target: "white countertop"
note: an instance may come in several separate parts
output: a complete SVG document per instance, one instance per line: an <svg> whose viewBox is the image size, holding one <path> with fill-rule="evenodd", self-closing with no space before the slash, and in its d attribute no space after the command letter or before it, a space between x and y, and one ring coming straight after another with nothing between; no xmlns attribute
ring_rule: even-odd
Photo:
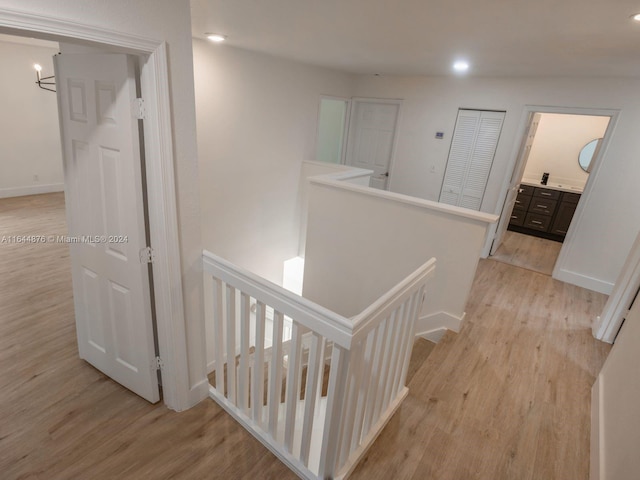
<svg viewBox="0 0 640 480"><path fill-rule="evenodd" d="M531 181L523 179L520 184L536 187L544 188L548 189L580 194L583 192L583 188L568 185L564 185L551 182L550 181L547 185L543 185L538 182Z"/></svg>

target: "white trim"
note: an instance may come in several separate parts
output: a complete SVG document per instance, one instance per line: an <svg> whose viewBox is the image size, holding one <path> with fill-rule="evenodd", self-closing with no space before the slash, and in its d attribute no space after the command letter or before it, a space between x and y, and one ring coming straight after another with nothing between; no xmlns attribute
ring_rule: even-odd
<svg viewBox="0 0 640 480"><path fill-rule="evenodd" d="M0 188L0 198L7 198L48 193L59 192L64 192L64 183L59 183L57 184L31 185L31 186L18 187Z"/></svg>
<svg viewBox="0 0 640 480"><path fill-rule="evenodd" d="M592 328L593 336L597 339L609 343L613 343L618 332L640 285L640 233L639 233L626 259L623 267L618 277L601 315L596 318Z"/></svg>
<svg viewBox="0 0 640 480"><path fill-rule="evenodd" d="M164 363L162 374L164 404L175 410L182 410L190 407L198 400L205 398L206 394L200 386L202 379L195 380L193 389L189 388L187 351L182 288L182 275L177 224L174 165L166 46L164 42L71 21L0 8L0 29L5 33L39 37L56 41L83 40L123 49L130 53L147 54L148 58L141 72L141 81L150 117L155 107L155 120L145 122L145 149L147 161L147 192L149 208L150 233L157 260L153 269L158 338L160 353Z"/></svg>
<svg viewBox="0 0 640 480"><path fill-rule="evenodd" d="M319 97L316 124L316 134L314 146L314 162L332 165L345 165L346 161L346 153L348 134L351 111L351 99L347 97L343 97L330 95L321 94ZM321 107L323 99L342 101L346 102L346 108L344 121L343 136L342 142L340 163L336 164L319 161L317 157L320 122Z"/></svg>
<svg viewBox="0 0 640 480"><path fill-rule="evenodd" d="M479 222L491 224L498 220L498 216L493 214L486 213L432 201L397 193L344 182L335 179L334 174L328 174L308 178L310 183L321 185L342 190L347 190L369 196L383 198L405 204L458 216Z"/></svg>
<svg viewBox="0 0 640 480"><path fill-rule="evenodd" d="M553 278L557 280L590 290L608 295L612 290L614 286L613 284L590 276L564 269L560 270L554 269Z"/></svg>
<svg viewBox="0 0 640 480"><path fill-rule="evenodd" d="M589 480L600 480L602 472L600 467L604 465L603 457L604 455L604 432L602 428L601 423L603 417L602 413L602 390L601 375L598 375L591 391L591 416L590 449L590 473Z"/></svg>
<svg viewBox="0 0 640 480"><path fill-rule="evenodd" d="M443 327L442 328L438 328L421 333L415 336L424 339L433 343L438 343L446 333L448 329Z"/></svg>
<svg viewBox="0 0 640 480"><path fill-rule="evenodd" d="M458 317L447 312L441 311L422 316L417 319L415 331L416 335L436 342L441 338L444 333L442 330L450 330L455 332L459 332L467 312L463 312L462 316ZM432 338L437 338L437 340L432 340Z"/></svg>

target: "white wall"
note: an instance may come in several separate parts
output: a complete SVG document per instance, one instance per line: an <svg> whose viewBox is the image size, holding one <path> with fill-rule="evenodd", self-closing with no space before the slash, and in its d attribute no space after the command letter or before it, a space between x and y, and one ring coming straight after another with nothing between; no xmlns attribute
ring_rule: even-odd
<svg viewBox="0 0 640 480"><path fill-rule="evenodd" d="M346 317L353 317L433 256L437 259L435 278L428 284L427 297L416 332L423 333L437 331L446 328L457 331L464 314L466 304L489 223L496 220L495 216L361 186L320 183L318 179L311 179L309 191L308 223L303 291L305 297Z"/></svg>
<svg viewBox="0 0 640 480"><path fill-rule="evenodd" d="M185 324L187 339L189 379L179 379L191 389L190 400L193 404L206 396L206 389L200 389L206 379L202 286L202 249L200 221L194 92L190 7L189 0L111 0L107 2L100 0L57 0L53 3L49 0L0 0L0 8L59 18L138 36L166 41L168 46L171 110L173 133L172 137L175 159L178 225L180 238Z"/></svg>
<svg viewBox="0 0 640 480"><path fill-rule="evenodd" d="M301 169L298 200L299 212L299 246L298 255L304 258L305 254L307 227L308 207L308 199L310 184L309 179L314 176L333 174L344 172L351 172L355 170L354 167L328 163L307 161L309 162L303 162ZM357 180L362 184L368 186L371 177L368 175Z"/></svg>
<svg viewBox="0 0 640 480"><path fill-rule="evenodd" d="M283 262L298 254L299 211L297 205L301 163L315 158L317 123L320 95L351 96L354 78L349 75L195 39L194 45L197 115L203 235L205 248L278 284L282 282Z"/></svg>
<svg viewBox="0 0 640 480"><path fill-rule="evenodd" d="M583 190L589 175L578 165L578 157L581 150L588 142L603 137L610 119L608 117L542 113L523 176L523 180L539 183L544 172L549 172L549 183L577 187Z"/></svg>
<svg viewBox="0 0 640 480"><path fill-rule="evenodd" d="M640 190L638 186L640 179L640 136L637 129L640 124L640 96L637 92L640 85L637 79L521 78L506 79L490 78L405 77L361 76L355 92L360 96L403 98L396 158L392 171L391 190L437 201L445 168L457 111L462 108L506 110L506 117L481 210L499 214L506 192L506 183L512 174L517 149L521 138L524 105L541 105L586 108L619 109L620 113L609 147L605 151L598 173L590 175L591 197L582 201L584 215L574 217L575 240L565 246L566 252L563 265L564 279L609 294L640 224ZM434 139L436 131L445 131L445 140Z"/></svg>
<svg viewBox="0 0 640 480"><path fill-rule="evenodd" d="M640 416L637 411L640 400L640 376L638 372L640 357L640 301L636 301L620 331L593 388L592 395L591 475L591 480L636 480L640 469L640 456L638 456L638 445L640 445Z"/></svg>
<svg viewBox="0 0 640 480"><path fill-rule="evenodd" d="M36 75L33 65L37 63L43 67L42 76L53 75L52 56L59 51L55 48L17 43L17 41L0 41L0 57L2 61L2 75L0 75L0 95L2 106L0 110L0 198L64 190L61 150L59 132L56 94L39 88L35 85Z"/></svg>

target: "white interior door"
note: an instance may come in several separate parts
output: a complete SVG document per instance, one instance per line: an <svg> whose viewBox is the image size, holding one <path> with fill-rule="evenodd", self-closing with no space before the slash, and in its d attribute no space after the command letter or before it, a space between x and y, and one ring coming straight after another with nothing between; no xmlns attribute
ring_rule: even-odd
<svg viewBox="0 0 640 480"><path fill-rule="evenodd" d="M108 376L149 401L158 402L159 394L150 295L149 270L140 253L147 246L144 209L138 121L134 116L136 85L134 62L132 57L120 54L65 54L54 57L65 175L65 193L69 234L74 241L70 243L77 336L80 356Z"/></svg>
<svg viewBox="0 0 640 480"><path fill-rule="evenodd" d="M440 195L439 202L480 211L482 202L504 120L505 112L499 111L484 111L460 109L457 118Z"/></svg>
<svg viewBox="0 0 640 480"><path fill-rule="evenodd" d="M520 157L514 168L500 219L496 231L490 253L492 255L495 253L502 243L510 221L512 213L518 193L519 187L535 137L541 117L541 113L534 113L527 128L522 144Z"/></svg>
<svg viewBox="0 0 640 480"><path fill-rule="evenodd" d="M353 100L352 105L347 150L346 163L355 167L373 170L370 182L371 187L387 190L391 162L394 149L400 103L396 102L369 100Z"/></svg>

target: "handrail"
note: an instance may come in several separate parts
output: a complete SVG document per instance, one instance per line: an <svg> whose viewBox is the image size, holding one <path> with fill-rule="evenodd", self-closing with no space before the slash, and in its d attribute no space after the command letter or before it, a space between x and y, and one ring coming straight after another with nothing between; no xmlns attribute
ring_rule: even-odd
<svg viewBox="0 0 640 480"><path fill-rule="evenodd" d="M353 318L348 319L237 266L210 252L203 251L203 271L213 278L213 330L215 334L215 376L209 389L210 397L216 401L293 470L305 479L316 480L348 476L407 394L405 383L414 337L415 322L423 302L427 280L435 268L435 259L430 259ZM274 309L273 319L267 319L266 308ZM284 334L283 327L288 323L291 332ZM322 387L328 376L328 385L325 395ZM255 313L250 306L254 299L256 303ZM312 445L321 445L320 449L311 449ZM300 390L304 380L304 395Z"/></svg>
<svg viewBox="0 0 640 480"><path fill-rule="evenodd" d="M497 215L486 213L415 197L407 195L354 184L343 181L342 172L309 177L310 183L322 185L337 189L346 190L368 196L381 198L430 210L454 215L484 223L491 224L496 222L499 218Z"/></svg>
<svg viewBox="0 0 640 480"><path fill-rule="evenodd" d="M242 290L258 300L266 303L277 309L285 315L296 319L300 324L321 334L337 344L347 348L351 346L354 325L352 321L330 310L291 292L251 272L241 268L222 258L204 249L203 254L203 268L205 272L216 276L226 283L235 284Z"/></svg>

